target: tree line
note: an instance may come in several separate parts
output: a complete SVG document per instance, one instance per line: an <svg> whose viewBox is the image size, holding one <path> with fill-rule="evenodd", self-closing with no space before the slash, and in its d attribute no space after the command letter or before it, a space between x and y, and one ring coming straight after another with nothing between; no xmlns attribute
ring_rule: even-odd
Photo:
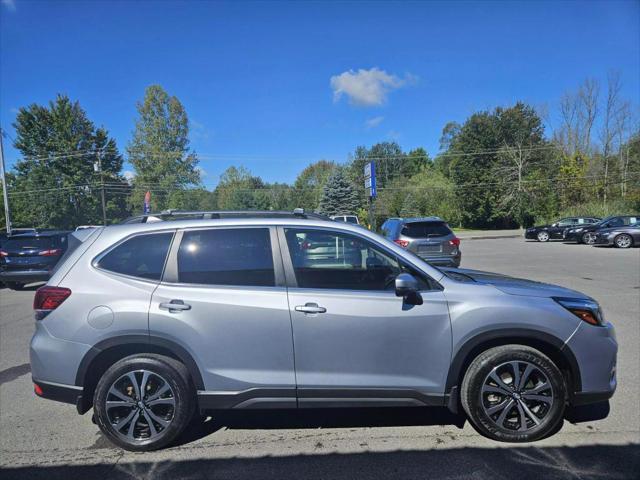
<svg viewBox="0 0 640 480"><path fill-rule="evenodd" d="M199 156L189 146L189 120L183 104L158 85L149 86L138 106L133 135L125 149L127 161L136 173L131 179L123 176L124 157L106 128L95 126L78 102L60 94L47 105L33 104L19 109L14 125L16 136L12 143L22 156L7 176L13 227L30 226L69 229L78 225L102 223L102 194L109 224L141 212L145 192L152 192L152 211L167 209L224 210L289 210L300 207L329 215L355 213L368 225L371 210L378 226L387 217L437 215L458 227L483 228L512 228L567 215L604 215L614 213L637 213L640 209L640 130L631 103L622 98L619 75L610 74L604 87L594 80L587 80L574 92L564 94L555 112L558 122L550 122L551 114L523 103L474 113L462 123L451 122L443 127L439 152L433 157L422 147L405 152L397 142L381 142L369 147L359 145L343 164L322 159L305 167L292 184L266 182L242 166L232 166L224 171L214 189L205 189L198 166ZM364 187L364 165L374 161L377 173L378 195L370 210Z"/></svg>

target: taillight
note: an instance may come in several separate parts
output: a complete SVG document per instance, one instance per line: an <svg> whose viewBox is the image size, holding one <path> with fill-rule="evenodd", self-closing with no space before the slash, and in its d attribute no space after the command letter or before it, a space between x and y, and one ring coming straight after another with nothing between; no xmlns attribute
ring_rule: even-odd
<svg viewBox="0 0 640 480"><path fill-rule="evenodd" d="M9 255L8 252L0 250L0 257L7 257Z"/></svg>
<svg viewBox="0 0 640 480"><path fill-rule="evenodd" d="M409 241L400 239L395 239L394 242L404 248L405 248L409 245Z"/></svg>
<svg viewBox="0 0 640 480"><path fill-rule="evenodd" d="M43 286L37 290L34 298L33 307L36 313L36 320L41 320L49 313L61 305L72 293L70 289L61 287Z"/></svg>
<svg viewBox="0 0 640 480"><path fill-rule="evenodd" d="M62 249L50 249L48 250L44 250L39 252L38 255L41 256L57 256L61 254L62 253Z"/></svg>
<svg viewBox="0 0 640 480"><path fill-rule="evenodd" d="M460 245L460 239L457 237L452 238L454 239L449 240L449 244L456 247Z"/></svg>

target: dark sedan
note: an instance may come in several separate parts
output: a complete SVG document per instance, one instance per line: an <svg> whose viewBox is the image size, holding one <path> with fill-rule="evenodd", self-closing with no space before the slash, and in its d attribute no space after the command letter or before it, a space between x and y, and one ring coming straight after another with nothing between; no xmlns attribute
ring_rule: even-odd
<svg viewBox="0 0 640 480"><path fill-rule="evenodd" d="M528 228L525 232L525 239L534 239L541 242L546 242L553 239L562 239L565 231L569 228L584 225L589 225L597 223L601 219L592 217L570 217L566 218L563 218L550 225L545 225Z"/></svg>
<svg viewBox="0 0 640 480"><path fill-rule="evenodd" d="M0 250L0 280L12 289L21 289L25 284L34 282L47 281L53 268L67 249L67 232L51 231L45 231L12 236L3 244Z"/></svg>
<svg viewBox="0 0 640 480"><path fill-rule="evenodd" d="M618 248L630 248L635 245L640 245L640 222L626 226L607 228L603 228L597 231L596 234L594 245L605 245L614 246Z"/></svg>
<svg viewBox="0 0 640 480"><path fill-rule="evenodd" d="M609 216L597 223L590 225L570 228L564 231L564 241L574 241L578 243L582 243L591 245L595 243L597 232L603 229L621 227L631 225L637 223L640 219L640 214L638 215L625 215Z"/></svg>

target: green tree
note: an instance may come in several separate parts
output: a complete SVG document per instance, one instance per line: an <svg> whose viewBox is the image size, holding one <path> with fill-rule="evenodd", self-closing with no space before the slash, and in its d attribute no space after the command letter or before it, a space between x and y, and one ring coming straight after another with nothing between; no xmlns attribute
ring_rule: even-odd
<svg viewBox="0 0 640 480"><path fill-rule="evenodd" d="M152 85L146 89L144 99L137 105L138 117L136 121L133 136L127 148L129 162L133 165L136 175L133 181L133 190L130 200L134 211L142 208L144 195L147 190L152 190L152 210L160 210L180 202L172 198L183 198L182 190L200 185L200 175L197 169L198 161L196 154L189 150L189 123L186 111L181 103L175 96L170 96L160 85Z"/></svg>
<svg viewBox="0 0 640 480"><path fill-rule="evenodd" d="M59 95L46 106L34 104L20 109L13 125L16 131L15 147L23 156L15 165L10 186L10 202L13 214L12 223L17 225L71 229L80 224L91 224L102 223L102 210L100 198L101 185L104 179L106 194L107 217L111 222L127 215L126 199L122 189L126 183L120 173L123 161L115 143L104 128L96 128L78 102L72 102L67 96ZM102 177L94 169L101 155Z"/></svg>
<svg viewBox="0 0 640 480"><path fill-rule="evenodd" d="M222 210L245 210L268 209L266 197L256 194L260 191L265 188L264 182L258 177L253 176L246 168L229 167L220 177L220 181L216 187L215 192L218 208Z"/></svg>
<svg viewBox="0 0 640 480"><path fill-rule="evenodd" d="M321 160L308 166L299 174L294 183L292 197L295 203L295 207L299 207L311 211L315 210L319 203L323 188L329 177L336 167L336 163L325 160Z"/></svg>
<svg viewBox="0 0 640 480"><path fill-rule="evenodd" d="M357 195L343 168L337 168L325 184L318 208L318 212L326 215L353 214L358 210L360 203Z"/></svg>
<svg viewBox="0 0 640 480"><path fill-rule="evenodd" d="M522 207L527 204L524 186L524 180L539 163L544 155L543 148L547 145L544 139L544 131L541 120L532 107L518 102L514 107L506 108L497 107L493 112L481 112L473 114L459 129L452 129L452 134L448 140L449 149L445 152L448 162L437 162L439 166L448 165L444 170L455 184L457 193L461 203L460 208L464 225L475 227L511 227L521 222L528 213ZM513 185L517 185L516 190L511 189Z"/></svg>

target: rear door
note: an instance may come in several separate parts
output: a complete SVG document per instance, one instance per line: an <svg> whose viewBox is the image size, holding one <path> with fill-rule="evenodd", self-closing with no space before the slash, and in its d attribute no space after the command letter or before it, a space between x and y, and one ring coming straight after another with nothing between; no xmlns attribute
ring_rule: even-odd
<svg viewBox="0 0 640 480"><path fill-rule="evenodd" d="M295 407L295 379L291 323L279 251L274 246L275 230L264 226L248 227L244 226L189 229L177 232L163 280L153 294L149 318L151 335L159 336L176 343L189 352L197 364L204 381L204 390L199 392L201 405L211 408L266 406L273 403Z"/></svg>
<svg viewBox="0 0 640 480"><path fill-rule="evenodd" d="M328 228L281 228L279 237L289 286L289 301L293 330L299 406L330 406L359 403L391 405L428 404L441 400L451 355L451 331L447 304L442 291L424 275L422 280L424 305L408 305L395 295L394 278L403 270L420 276L416 269L400 262L395 255L361 236ZM327 245L322 255L317 255L309 246L317 243Z"/></svg>

